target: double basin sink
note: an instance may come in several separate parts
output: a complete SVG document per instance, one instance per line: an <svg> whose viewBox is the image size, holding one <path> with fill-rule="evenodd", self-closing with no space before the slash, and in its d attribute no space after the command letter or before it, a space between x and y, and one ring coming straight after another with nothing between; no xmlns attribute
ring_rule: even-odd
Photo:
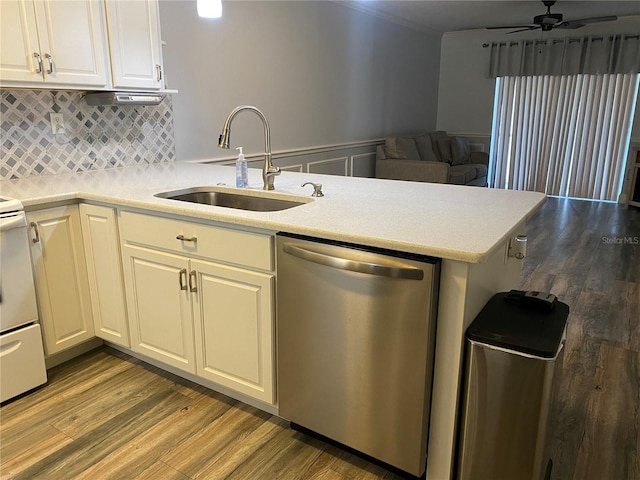
<svg viewBox="0 0 640 480"><path fill-rule="evenodd" d="M160 193L153 195L159 198L215 206L244 210L262 212L271 212L284 210L309 203L312 199L305 199L305 201L294 200L262 196L256 192L248 193L237 193L220 188L210 187L195 187L191 188Z"/></svg>

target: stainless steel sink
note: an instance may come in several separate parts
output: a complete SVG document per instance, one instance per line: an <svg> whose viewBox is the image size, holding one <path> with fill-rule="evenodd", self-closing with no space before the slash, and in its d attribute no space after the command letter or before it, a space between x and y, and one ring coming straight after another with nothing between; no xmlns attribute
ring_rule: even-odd
<svg viewBox="0 0 640 480"><path fill-rule="evenodd" d="M245 210L263 212L281 211L308 203L311 200L301 201L280 198L266 197L258 195L244 194L225 191L211 187L194 187L194 188L158 193L153 196L167 199L223 207Z"/></svg>

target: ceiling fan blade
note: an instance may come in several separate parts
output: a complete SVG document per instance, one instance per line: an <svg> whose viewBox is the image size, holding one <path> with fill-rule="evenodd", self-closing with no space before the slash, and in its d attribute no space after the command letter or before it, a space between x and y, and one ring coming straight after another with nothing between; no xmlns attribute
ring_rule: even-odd
<svg viewBox="0 0 640 480"><path fill-rule="evenodd" d="M566 21L559 24L554 27L557 28L563 28L572 29L579 28L587 24L604 22L613 21L617 20L617 16L603 16L601 17L596 17L581 19Z"/></svg>
<svg viewBox="0 0 640 480"><path fill-rule="evenodd" d="M574 22L576 21L573 21L569 22L564 22L553 27L555 30L555 28L564 29L576 29L581 28L585 26L585 24Z"/></svg>
<svg viewBox="0 0 640 480"><path fill-rule="evenodd" d="M512 34L521 32L526 31L536 30L542 28L541 26L528 26L527 28L523 28L518 30L510 31L512 32L507 32L507 34Z"/></svg>
<svg viewBox="0 0 640 480"><path fill-rule="evenodd" d="M537 26L533 25L513 25L509 26L505 26L489 27L485 27L485 29L491 29L489 30L496 29L514 29L523 28L521 29L537 28Z"/></svg>

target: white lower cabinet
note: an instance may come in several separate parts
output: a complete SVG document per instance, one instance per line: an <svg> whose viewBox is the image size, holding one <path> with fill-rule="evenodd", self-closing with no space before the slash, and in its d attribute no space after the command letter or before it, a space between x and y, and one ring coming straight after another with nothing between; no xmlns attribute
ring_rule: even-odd
<svg viewBox="0 0 640 480"><path fill-rule="evenodd" d="M88 283L90 291L95 333L97 337L125 347L129 347L129 338L123 282L122 267L116 213L115 209L111 207L86 204L80 204L80 214L88 275Z"/></svg>
<svg viewBox="0 0 640 480"><path fill-rule="evenodd" d="M272 293L275 275L200 261L192 260L191 266L195 272L197 291L193 298L193 304L197 375L268 403L274 403L273 383Z"/></svg>
<svg viewBox="0 0 640 480"><path fill-rule="evenodd" d="M255 399L271 404L275 403L274 342L274 297L273 239L272 235L244 231L178 219L158 217L124 211L119 218L128 313L132 350Z"/></svg>
<svg viewBox="0 0 640 480"><path fill-rule="evenodd" d="M123 262L131 338L131 347L135 351L190 373L196 373L190 291L188 285L188 274L189 260L184 257L166 253L143 247L124 245L123 250Z"/></svg>
<svg viewBox="0 0 640 480"><path fill-rule="evenodd" d="M71 205L30 212L27 215L31 231L31 250L40 320L43 334L45 353L51 355L81 343L94 337L94 330L82 234L78 206Z"/></svg>

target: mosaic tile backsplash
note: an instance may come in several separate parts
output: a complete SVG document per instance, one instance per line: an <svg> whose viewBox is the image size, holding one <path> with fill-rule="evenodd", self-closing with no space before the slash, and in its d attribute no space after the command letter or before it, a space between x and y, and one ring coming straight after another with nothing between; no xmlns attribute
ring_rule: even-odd
<svg viewBox="0 0 640 480"><path fill-rule="evenodd" d="M35 175L46 175L104 169L148 163L156 163L175 160L175 144L173 128L171 95L167 95L158 106L89 106L81 97L81 92L69 91L2 89L0 103L0 180L12 179ZM51 130L50 112L63 113L64 131L54 135Z"/></svg>

